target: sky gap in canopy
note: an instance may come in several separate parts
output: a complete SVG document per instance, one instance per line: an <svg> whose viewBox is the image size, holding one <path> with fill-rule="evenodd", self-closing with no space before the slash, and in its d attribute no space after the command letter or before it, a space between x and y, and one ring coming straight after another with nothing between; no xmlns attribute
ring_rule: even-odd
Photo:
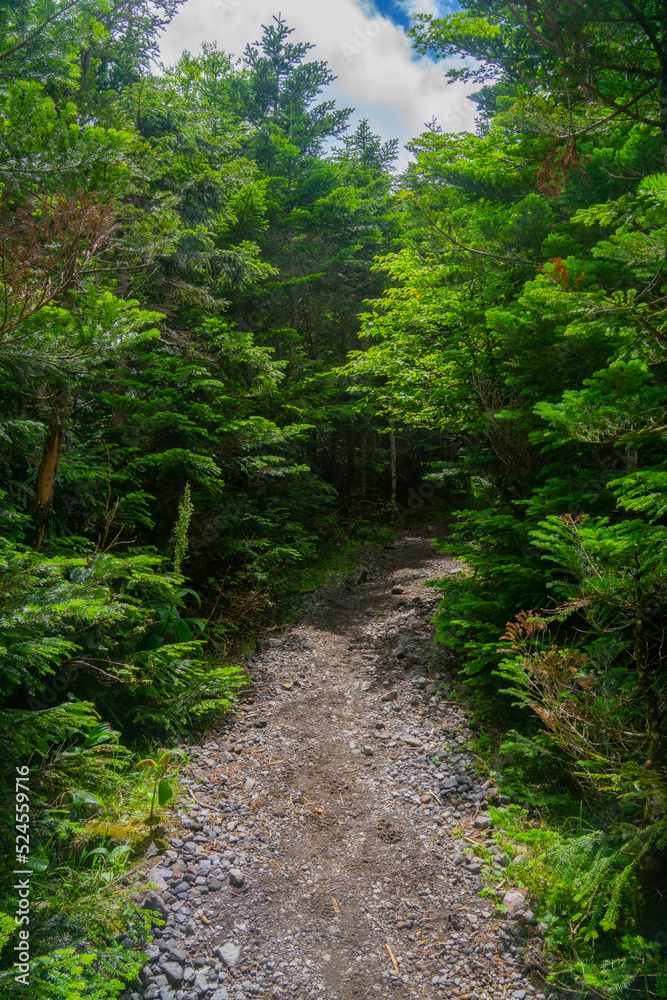
<svg viewBox="0 0 667 1000"><path fill-rule="evenodd" d="M325 3L314 3L310 0L187 0L165 34L162 45L162 57L167 64L176 61L185 48L197 53L202 41L215 42L226 52L240 56L246 44L261 37L261 27L280 11L289 25L295 28L294 40L315 43L311 58L327 60L337 79L326 94L342 106L355 107L354 119L367 117L374 131L385 139L398 138L402 146L424 130L424 125L435 117L446 132L473 131L476 108L466 97L476 88L462 84L446 85L443 65L426 58L416 57L406 32L415 13L445 14L457 7L446 0L329 0ZM400 166L405 165L409 154L402 152Z"/></svg>

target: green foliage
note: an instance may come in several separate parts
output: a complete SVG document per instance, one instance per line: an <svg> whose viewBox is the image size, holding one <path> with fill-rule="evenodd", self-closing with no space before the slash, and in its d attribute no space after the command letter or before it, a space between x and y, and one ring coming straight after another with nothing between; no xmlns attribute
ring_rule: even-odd
<svg viewBox="0 0 667 1000"><path fill-rule="evenodd" d="M167 808L173 792L169 746L137 770L131 746L206 723L231 707L248 680L235 661L241 635L265 627L320 570L317 555L368 531L369 517L436 479L456 515L444 546L465 565L442 582L437 637L455 648L469 693L482 710L517 726L500 747L513 794L540 795L563 823L574 786L601 818L588 830L540 831L527 873L550 916L553 945L565 950L568 986L610 994L629 989L632 966L659 991L663 969L648 936L652 873L664 847L667 694L660 664L666 628L665 287L667 127L657 99L666 91L663 10L657 3L470 0L447 18L418 15L411 33L418 51L448 58L448 78L478 85L479 128L475 135L446 134L436 123L410 144L415 158L399 180L391 176L397 149L324 95L333 75L278 15L246 49L241 66L211 44L151 76L159 35L178 2L56 3L6 4L0 13L0 516L0 713L5 783L15 758L39 765L35 884L69 923L45 917L35 969L44 997L111 996L133 969L100 942L120 918L108 891L142 837L112 836L118 799ZM102 914L91 935L73 925L95 895Z"/></svg>
<svg viewBox="0 0 667 1000"><path fill-rule="evenodd" d="M174 556L174 572L178 575L180 574L183 560L187 551L188 543L187 533L194 509L191 499L190 483L187 483L185 489L183 498L179 505L177 522L174 529L175 539L176 537Z"/></svg>
<svg viewBox="0 0 667 1000"><path fill-rule="evenodd" d="M119 947L98 951L78 952L73 948L60 948L31 962L30 987L39 991L40 1000L110 1000L116 1000L126 983L135 977L141 966L135 957ZM15 969L0 973L0 980L5 996L18 999L26 995L23 985L15 981Z"/></svg>
<svg viewBox="0 0 667 1000"><path fill-rule="evenodd" d="M345 359L362 299L384 283L371 272L373 257L398 235L390 178L397 143L382 143L365 121L348 133L349 112L321 95L333 78L325 62L309 60L312 45L290 41L292 31L279 16L247 50L241 67L211 44L154 74L160 31L178 9L178 0L103 3L55 1L4 5L0 11L0 591L1 815L17 759L33 765L33 903L31 980L42 998L115 997L137 968L123 952L103 945L137 918L116 880L156 832L150 825L173 798L178 753L165 745L149 768L150 750L187 729L203 727L230 710L249 681L236 656L252 631L273 623L313 574L321 548L334 538L351 543L340 524L339 490L351 502L348 524L369 523L365 496L386 474L381 422L358 412L331 369ZM11 824L2 822L3 882L7 882ZM143 771L156 770L149 789Z"/></svg>
<svg viewBox="0 0 667 1000"><path fill-rule="evenodd" d="M641 972L664 981L665 967L659 953L659 945L647 941L635 931L641 915L642 896L656 868L655 858L667 843L667 827L663 821L639 830L627 823L613 823L608 828L584 833L579 830L556 829L545 824L534 825L526 809L511 807L502 812L492 810L495 821L509 844L527 853L530 861L513 871L513 877L538 899L540 918L548 924L546 946L571 956L559 962L551 977L561 983L596 988L602 996L620 995ZM609 957L611 931L618 931L619 957Z"/></svg>
<svg viewBox="0 0 667 1000"><path fill-rule="evenodd" d="M650 944L652 918L665 887L659 873L664 841L667 716L662 658L667 631L665 577L665 358L664 267L667 226L664 171L667 131L658 107L667 79L663 8L658 4L469 0L449 16L417 15L411 33L418 51L446 59L448 79L477 84L478 130L475 135L448 135L435 123L410 145L416 158L399 182L405 244L380 257L375 268L392 284L361 315L363 341L346 369L364 406L375 409L394 430L417 428L438 435L443 463L434 464L434 475L445 476L455 517L442 542L445 553L460 557L464 568L442 581L436 636L456 651L462 677L478 716L517 727L501 744L502 780L510 793L547 810L553 829L541 824L539 850L523 869L546 911L568 989L598 995L658 995L666 964ZM568 819L582 808L593 832L574 831Z"/></svg>
<svg viewBox="0 0 667 1000"><path fill-rule="evenodd" d="M137 761L136 768L149 767L154 771L154 783L152 792L149 823L154 822L154 811L156 795L161 808L165 806L173 797L174 793L173 789L167 778L170 766L174 760L187 760L187 755L177 748L169 750L164 748L156 752L155 758L147 758Z"/></svg>
<svg viewBox="0 0 667 1000"><path fill-rule="evenodd" d="M447 543L447 551L463 560L467 569L438 583L443 592L443 603L436 617L437 639L465 653L464 674L467 684L485 696L492 712L497 711L498 704L489 705L487 692L490 686L497 691L498 685L492 669L498 662L498 637L508 619L517 608L540 603L547 598L548 577L540 564L538 554L531 546L526 522L512 514L501 514L491 510L461 511L456 514L454 531Z"/></svg>

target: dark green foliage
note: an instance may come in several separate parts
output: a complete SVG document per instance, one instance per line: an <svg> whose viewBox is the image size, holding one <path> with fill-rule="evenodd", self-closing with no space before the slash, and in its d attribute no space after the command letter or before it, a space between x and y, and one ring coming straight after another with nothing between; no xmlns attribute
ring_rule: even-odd
<svg viewBox="0 0 667 1000"><path fill-rule="evenodd" d="M498 637L517 608L541 607L547 598L548 579L535 548L531 545L526 521L512 514L503 514L486 510L458 512L452 536L446 541L447 551L464 559L467 568L463 572L441 582L444 599L436 620L438 639L465 653L463 672L468 682L487 698L489 685L496 691L499 685L492 669L498 662ZM496 712L496 703L486 701L489 712Z"/></svg>

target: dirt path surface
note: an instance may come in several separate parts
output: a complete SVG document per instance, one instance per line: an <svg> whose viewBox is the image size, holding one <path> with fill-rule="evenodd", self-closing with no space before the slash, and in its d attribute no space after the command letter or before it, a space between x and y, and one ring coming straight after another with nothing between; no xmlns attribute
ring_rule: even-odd
<svg viewBox="0 0 667 1000"><path fill-rule="evenodd" d="M180 828L149 877L157 886L144 903L167 919L149 950L142 991L131 994L134 1000L248 1000L262 998L348 1000L465 997L474 999L543 997L522 974L521 950L526 933L516 921L495 918L495 906L478 896L480 863L473 852L484 841L499 858L500 872L511 860L489 841L484 809L490 790L475 773L466 746L469 735L462 712L439 687L447 678L445 660L434 662L431 618L438 593L424 583L460 570L459 564L439 553L427 536L414 534L367 556L358 585L324 587L310 597L301 621L277 639L251 665L256 688L253 704L245 704L232 725L189 750L192 760L186 780L189 790L179 814Z"/></svg>

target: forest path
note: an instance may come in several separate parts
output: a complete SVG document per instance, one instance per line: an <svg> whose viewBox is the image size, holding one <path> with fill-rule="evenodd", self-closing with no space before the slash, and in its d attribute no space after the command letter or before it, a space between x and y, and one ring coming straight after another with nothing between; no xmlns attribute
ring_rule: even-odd
<svg viewBox="0 0 667 1000"><path fill-rule="evenodd" d="M518 971L517 927L492 916L493 906L477 896L479 865L460 853L488 836L474 825L487 796L464 748L469 736L461 709L434 690L442 672L434 672L431 617L438 593L424 583L458 571L461 565L439 553L425 534L412 534L368 556L369 580L355 587L323 587L308 599L303 617L258 657L252 667L256 688L253 704L244 704L233 723L189 751L194 759L184 780L190 792L178 814L181 826L151 876L160 891L168 923L152 946L143 997L165 1000L247 1000L261 998L348 1000L469 997L473 1000L533 997L535 989Z"/></svg>

